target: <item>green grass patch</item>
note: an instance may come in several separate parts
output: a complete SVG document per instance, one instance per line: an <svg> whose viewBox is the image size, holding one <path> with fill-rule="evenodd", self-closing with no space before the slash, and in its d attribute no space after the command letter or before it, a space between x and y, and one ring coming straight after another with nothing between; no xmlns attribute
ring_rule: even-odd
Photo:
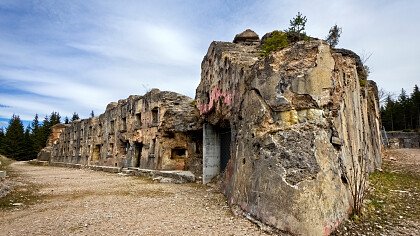
<svg viewBox="0 0 420 236"><path fill-rule="evenodd" d="M261 46L262 52L263 55L266 56L270 54L271 52L280 50L288 46L289 44L288 40L287 33L279 31L273 31L270 37L267 38Z"/></svg>
<svg viewBox="0 0 420 236"><path fill-rule="evenodd" d="M390 161L384 160L382 173L378 171L373 173L369 177L369 190L367 193L363 207L362 216L351 219L343 223L333 235L355 235L366 234L367 231L373 235L385 234L396 227L407 226L405 222L420 222L420 175L412 171L406 166L400 166Z"/></svg>

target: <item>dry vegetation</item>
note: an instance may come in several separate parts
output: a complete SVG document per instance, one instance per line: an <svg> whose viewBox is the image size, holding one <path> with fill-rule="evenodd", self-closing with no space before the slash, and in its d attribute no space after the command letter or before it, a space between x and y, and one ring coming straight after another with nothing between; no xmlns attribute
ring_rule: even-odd
<svg viewBox="0 0 420 236"><path fill-rule="evenodd" d="M351 219L342 224L335 235L417 235L420 230L420 149L401 149L399 150L386 150L383 161L383 171L373 173L369 178L370 183L363 209L362 216Z"/></svg>

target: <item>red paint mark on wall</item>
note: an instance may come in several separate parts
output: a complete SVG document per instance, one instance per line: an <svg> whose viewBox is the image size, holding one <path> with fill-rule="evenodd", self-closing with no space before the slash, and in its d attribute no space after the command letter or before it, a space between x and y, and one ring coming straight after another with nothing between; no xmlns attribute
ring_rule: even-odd
<svg viewBox="0 0 420 236"><path fill-rule="evenodd" d="M212 88L210 93L209 96L209 100L208 104L203 104L199 103L198 105L198 109L199 109L201 114L205 114L212 110L217 102L219 100L223 102L223 104L228 105L226 106L231 106L232 102L232 98L233 96L231 92L227 92L221 91L223 90L216 86Z"/></svg>

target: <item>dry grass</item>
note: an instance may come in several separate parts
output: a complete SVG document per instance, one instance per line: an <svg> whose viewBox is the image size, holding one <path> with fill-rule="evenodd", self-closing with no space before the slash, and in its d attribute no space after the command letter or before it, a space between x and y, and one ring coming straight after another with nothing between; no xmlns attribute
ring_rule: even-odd
<svg viewBox="0 0 420 236"><path fill-rule="evenodd" d="M342 224L334 235L416 235L420 230L420 167L416 161L419 156L409 156L405 150L390 150L385 153L383 163L383 171L378 171L370 175L369 180L369 188L363 208L362 216L354 218ZM419 149L416 155L420 155Z"/></svg>

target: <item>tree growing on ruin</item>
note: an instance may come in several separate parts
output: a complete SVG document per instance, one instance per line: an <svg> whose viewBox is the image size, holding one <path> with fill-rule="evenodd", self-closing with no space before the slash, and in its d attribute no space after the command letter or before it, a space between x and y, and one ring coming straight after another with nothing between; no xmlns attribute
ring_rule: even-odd
<svg viewBox="0 0 420 236"><path fill-rule="evenodd" d="M72 117L71 120L72 122L80 119L78 114L75 112L74 112Z"/></svg>
<svg viewBox="0 0 420 236"><path fill-rule="evenodd" d="M326 39L327 43L332 47L334 48L338 43L342 32L342 28L337 26L337 24L335 24L329 31L329 33Z"/></svg>
<svg viewBox="0 0 420 236"><path fill-rule="evenodd" d="M307 20L306 16L303 16L299 11L298 14L291 20L290 21L290 25L287 31L288 34L295 36L300 40L306 36L305 29L305 25L306 27Z"/></svg>

